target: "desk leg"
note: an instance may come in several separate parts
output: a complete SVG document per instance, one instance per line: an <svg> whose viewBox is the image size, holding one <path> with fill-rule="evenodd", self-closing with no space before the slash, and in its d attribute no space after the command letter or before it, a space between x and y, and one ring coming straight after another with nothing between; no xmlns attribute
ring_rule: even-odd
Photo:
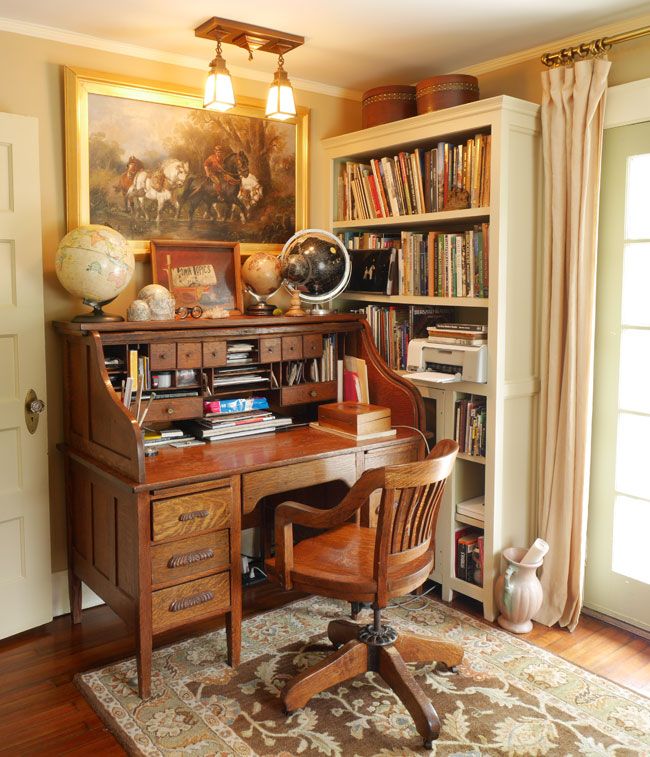
<svg viewBox="0 0 650 757"><path fill-rule="evenodd" d="M139 545L137 560L139 593L138 604L138 614L136 619L137 639L137 665L139 694L141 699L148 699L151 695L152 645L153 641L151 557L150 542L150 503L148 494L139 494L137 501L137 516L138 538L136 542L136 549Z"/></svg>
<svg viewBox="0 0 650 757"><path fill-rule="evenodd" d="M74 545L73 524L74 494L72 487L72 474L69 456L65 455L65 478L66 516L66 528L68 563L68 581L69 599L71 618L73 624L77 624L81 623L82 593L81 580L75 575L73 567L73 555ZM81 507L90 507L90 503L81 503Z"/></svg>
<svg viewBox="0 0 650 757"><path fill-rule="evenodd" d="M238 666L240 662L241 652L241 601L239 601L238 606L233 608L226 616L225 620L226 624L227 646L227 661L230 666L234 668Z"/></svg>
<svg viewBox="0 0 650 757"><path fill-rule="evenodd" d="M230 538L230 562L231 566L230 577L231 608L225 618L227 642L227 661L233 668L239 666L241 653L242 598L241 553L241 481L239 476L232 476L231 483L233 494L233 500L236 504L232 514Z"/></svg>

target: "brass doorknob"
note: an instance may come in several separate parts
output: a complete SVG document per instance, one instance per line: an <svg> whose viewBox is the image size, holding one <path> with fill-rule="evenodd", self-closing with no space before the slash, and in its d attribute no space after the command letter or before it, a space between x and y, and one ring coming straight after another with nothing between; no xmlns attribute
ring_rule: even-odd
<svg viewBox="0 0 650 757"><path fill-rule="evenodd" d="M34 390L30 389L27 394L25 400L25 422L28 430L32 435L36 432L38 425L40 415L45 409L45 402L38 398Z"/></svg>

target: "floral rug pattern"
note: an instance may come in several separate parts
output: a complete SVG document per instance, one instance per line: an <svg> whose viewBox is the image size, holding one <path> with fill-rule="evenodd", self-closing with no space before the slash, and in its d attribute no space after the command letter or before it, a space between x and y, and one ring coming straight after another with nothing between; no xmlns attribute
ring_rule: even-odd
<svg viewBox="0 0 650 757"><path fill-rule="evenodd" d="M458 674L436 671L433 665L412 665L415 676L431 698L442 722L441 734L427 753L407 711L381 678L371 672L324 692L287 718L281 710L279 694L286 681L331 651L324 633L329 620L346 615L349 605L331 600L311 598L244 621L242 664L234 671L225 662L225 632L221 630L154 651L152 698L143 702L137 696L135 662L133 658L76 677L78 686L127 751L132 755L278 757L322 755L326 757L416 757L426 754L449 757L479 757L484 755L624 757L650 754L650 701L505 632L489 626L433 599L416 602L417 610L391 606L384 614L396 628L461 642L466 654Z"/></svg>

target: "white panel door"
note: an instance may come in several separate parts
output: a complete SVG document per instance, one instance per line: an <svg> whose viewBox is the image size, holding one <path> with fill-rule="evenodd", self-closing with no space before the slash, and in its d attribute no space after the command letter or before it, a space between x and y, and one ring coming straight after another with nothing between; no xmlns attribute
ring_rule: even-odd
<svg viewBox="0 0 650 757"><path fill-rule="evenodd" d="M26 425L25 404L28 391L32 388L40 400L46 400L41 222L37 119L0 113L0 608L0 637L5 637L49 621L52 615L46 414L40 414L37 430L31 434Z"/></svg>

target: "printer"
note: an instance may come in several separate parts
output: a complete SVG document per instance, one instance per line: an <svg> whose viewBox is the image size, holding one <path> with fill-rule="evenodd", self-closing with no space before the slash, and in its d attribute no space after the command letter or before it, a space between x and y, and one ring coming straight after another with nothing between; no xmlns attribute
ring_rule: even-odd
<svg viewBox="0 0 650 757"><path fill-rule="evenodd" d="M487 345L461 345L444 343L424 338L412 339L408 344L407 363L407 371L404 378L431 383L444 383L452 381L464 381L480 383L487 383Z"/></svg>

